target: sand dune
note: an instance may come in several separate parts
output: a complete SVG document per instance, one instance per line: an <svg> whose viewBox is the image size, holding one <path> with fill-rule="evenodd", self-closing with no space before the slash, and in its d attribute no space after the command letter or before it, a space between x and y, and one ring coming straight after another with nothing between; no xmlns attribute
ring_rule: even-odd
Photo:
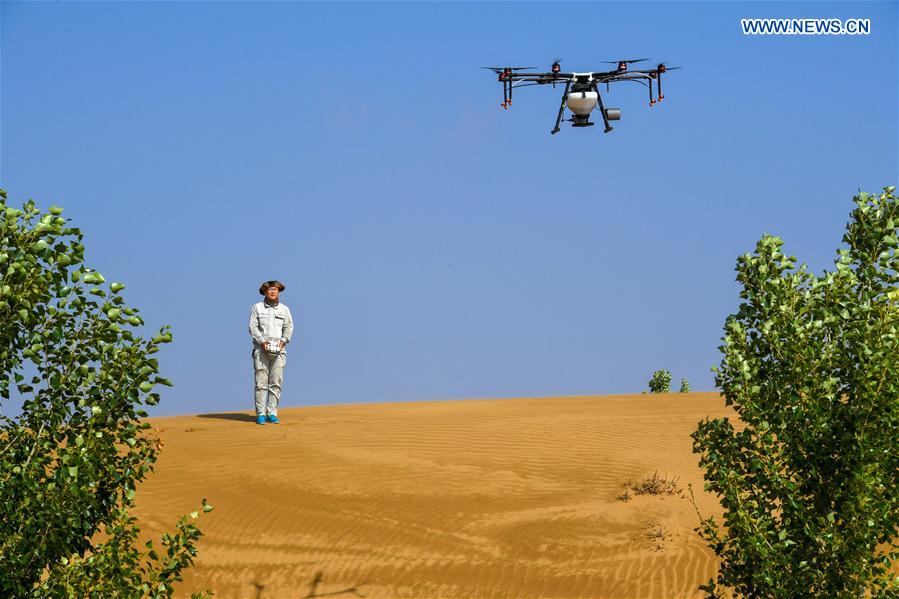
<svg viewBox="0 0 899 599"><path fill-rule="evenodd" d="M687 496L633 496L628 502L620 499L626 481L658 472L693 485L702 512L718 513L716 500L702 493L702 479L688 436L702 417L730 414L717 393L683 394L460 401L316 407L281 409L282 425L255 426L249 412L152 419L165 443L156 472L138 491L138 514L145 532L156 537L206 497L216 510L203 518L198 560L178 590L184 596L209 587L221 598L296 599L315 596L387 598L661 598L702 596L695 587L715 573L715 557L693 533L698 518Z"/></svg>

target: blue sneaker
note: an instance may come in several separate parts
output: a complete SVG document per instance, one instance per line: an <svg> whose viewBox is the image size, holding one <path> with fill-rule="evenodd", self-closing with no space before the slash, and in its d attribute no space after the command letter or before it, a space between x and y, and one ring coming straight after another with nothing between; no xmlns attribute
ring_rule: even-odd
<svg viewBox="0 0 899 599"><path fill-rule="evenodd" d="M279 424L280 422L276 415L269 414L267 418L268 422L274 424Z"/></svg>
<svg viewBox="0 0 899 599"><path fill-rule="evenodd" d="M266 417L262 415L261 415L257 417L256 424L258 425L262 425L266 424Z"/></svg>

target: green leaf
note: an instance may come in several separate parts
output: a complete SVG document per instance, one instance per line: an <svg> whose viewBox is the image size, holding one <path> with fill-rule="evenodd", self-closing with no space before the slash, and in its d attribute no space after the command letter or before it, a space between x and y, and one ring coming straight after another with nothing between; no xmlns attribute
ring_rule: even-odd
<svg viewBox="0 0 899 599"><path fill-rule="evenodd" d="M105 282L105 278L98 272L89 272L84 277L84 282L87 284L101 284Z"/></svg>

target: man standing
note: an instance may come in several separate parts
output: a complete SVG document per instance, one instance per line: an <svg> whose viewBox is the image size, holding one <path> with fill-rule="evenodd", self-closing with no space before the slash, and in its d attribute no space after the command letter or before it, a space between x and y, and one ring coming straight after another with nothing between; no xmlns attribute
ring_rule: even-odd
<svg viewBox="0 0 899 599"><path fill-rule="evenodd" d="M257 418L256 424L279 423L277 412L283 379L283 368L286 362L286 345L290 340L293 330L293 323L291 313L287 306L279 302L279 294L285 290L285 286L277 280L263 282L259 289L260 294L264 296L264 301L255 304L252 308L249 320L249 330L254 345L252 355L255 374L255 407Z"/></svg>

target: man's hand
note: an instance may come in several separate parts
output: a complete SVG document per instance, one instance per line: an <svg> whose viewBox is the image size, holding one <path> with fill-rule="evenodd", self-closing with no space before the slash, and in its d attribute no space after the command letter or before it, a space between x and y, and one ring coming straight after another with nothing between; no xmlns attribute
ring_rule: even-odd
<svg viewBox="0 0 899 599"><path fill-rule="evenodd" d="M262 349L267 352L269 349L269 345L267 341L264 341L262 344Z"/></svg>
<svg viewBox="0 0 899 599"><path fill-rule="evenodd" d="M285 342L283 341L279 341L279 349L283 350L285 346Z"/></svg>

